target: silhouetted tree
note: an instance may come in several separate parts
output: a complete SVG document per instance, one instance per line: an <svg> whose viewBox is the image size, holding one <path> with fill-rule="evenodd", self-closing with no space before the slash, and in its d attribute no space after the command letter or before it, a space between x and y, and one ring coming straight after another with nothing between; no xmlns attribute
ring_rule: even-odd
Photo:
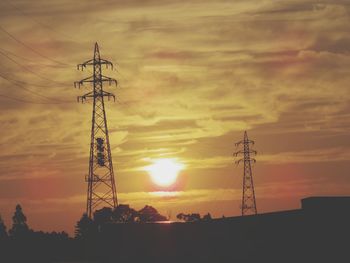
<svg viewBox="0 0 350 263"><path fill-rule="evenodd" d="M186 222L191 222L200 221L201 219L200 213L199 215L198 213L186 214L181 213L177 215L177 218L180 220L182 220Z"/></svg>
<svg viewBox="0 0 350 263"><path fill-rule="evenodd" d="M28 234L30 231L28 226L26 222L27 220L27 219L22 210L22 207L18 204L16 207L15 213L14 214L12 218L13 222L12 228L9 231L10 235L14 237L21 237Z"/></svg>
<svg viewBox="0 0 350 263"><path fill-rule="evenodd" d="M166 217L158 213L158 212L154 207L146 205L145 207L138 211L138 215L140 223L141 222L153 222L162 221L166 221L167 219Z"/></svg>
<svg viewBox="0 0 350 263"><path fill-rule="evenodd" d="M177 213L177 217L176 215L177 219L181 220L185 220L184 219L185 214L183 213L179 213L178 215Z"/></svg>
<svg viewBox="0 0 350 263"><path fill-rule="evenodd" d="M136 217L138 216L138 212L130 207L129 205L119 204L114 210L112 214L112 218L114 222L126 223L129 222L135 222Z"/></svg>
<svg viewBox="0 0 350 263"><path fill-rule="evenodd" d="M7 238L8 236L8 234L6 230L6 227L3 220L2 219L1 215L0 218L0 240L3 240Z"/></svg>
<svg viewBox="0 0 350 263"><path fill-rule="evenodd" d="M87 215L88 214L83 214L83 215L79 221L77 223L75 227L75 238L78 239L83 239L85 240L93 238L96 235L97 229L96 225L93 220L90 219Z"/></svg>
<svg viewBox="0 0 350 263"><path fill-rule="evenodd" d="M111 222L112 220L112 209L108 207L103 207L103 208L94 212L94 220L96 224L100 226L100 225Z"/></svg>
<svg viewBox="0 0 350 263"><path fill-rule="evenodd" d="M69 235L64 231L58 232L52 231L54 232L46 233L44 233L52 238L54 238L60 240L69 240Z"/></svg>
<svg viewBox="0 0 350 263"><path fill-rule="evenodd" d="M205 215L204 215L202 219L204 221L208 221L212 220L211 214L209 213Z"/></svg>

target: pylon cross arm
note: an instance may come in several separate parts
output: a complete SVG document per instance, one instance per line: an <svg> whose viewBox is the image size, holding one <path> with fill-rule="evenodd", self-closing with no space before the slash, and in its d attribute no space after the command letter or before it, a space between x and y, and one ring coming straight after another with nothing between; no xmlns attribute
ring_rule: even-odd
<svg viewBox="0 0 350 263"><path fill-rule="evenodd" d="M89 59L91 60L88 60L82 63L77 65L77 69L80 70L84 71L83 70L85 67L86 69L86 66L90 65L94 65L94 59Z"/></svg>
<svg viewBox="0 0 350 263"><path fill-rule="evenodd" d="M107 69L109 65L110 66L111 66L112 71L114 66L113 63L109 61L104 59L100 59L100 64L102 65L106 65Z"/></svg>

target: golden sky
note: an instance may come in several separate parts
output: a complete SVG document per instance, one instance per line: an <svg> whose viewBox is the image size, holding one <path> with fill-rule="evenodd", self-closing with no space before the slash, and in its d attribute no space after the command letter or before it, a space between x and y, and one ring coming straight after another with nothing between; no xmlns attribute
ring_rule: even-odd
<svg viewBox="0 0 350 263"><path fill-rule="evenodd" d="M0 107L1 111L0 162L0 212L9 228L15 204L21 203L32 227L37 230L64 230L72 232L74 224L84 211L86 188L84 177L88 170L88 161L92 103L76 104L76 96L86 93L90 88L74 89L73 82L88 76L90 71L78 72L75 65L92 58L94 42L99 42L102 58L115 62L116 70L105 70L103 74L118 79L119 87L104 87L117 95L117 102L107 102L106 107L119 201L137 208L150 204L174 219L179 212L209 212L216 217L238 215L241 195L242 167L235 166L232 154L236 149L233 143L243 138L243 131L247 130L250 138L256 141L255 148L258 152L254 175L258 212L298 208L300 198L313 195L350 195L350 120L350 26L350 2L345 0L305 1L246 0L238 1L178 0L104 0L100 1L36 0L3 0L0 5ZM153 185L146 171L139 169L155 158L176 158L186 164L172 193L165 197L153 192L162 190Z"/></svg>

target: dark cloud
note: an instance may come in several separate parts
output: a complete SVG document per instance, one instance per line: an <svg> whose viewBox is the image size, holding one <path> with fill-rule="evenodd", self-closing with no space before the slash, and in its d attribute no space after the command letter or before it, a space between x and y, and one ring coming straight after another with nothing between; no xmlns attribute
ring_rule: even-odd
<svg viewBox="0 0 350 263"><path fill-rule="evenodd" d="M350 38L346 37L342 37L338 39L333 40L326 37L320 37L311 47L310 45L310 50L313 50L319 52L325 51L328 52L344 54L349 54L350 50Z"/></svg>
<svg viewBox="0 0 350 263"><path fill-rule="evenodd" d="M318 10L321 10L327 7L323 4L316 4L313 2L290 1L284 1L278 3L272 4L268 7L264 7L257 11L251 14L255 14L260 15L260 14L269 15L282 14L282 15L290 13L307 12Z"/></svg>

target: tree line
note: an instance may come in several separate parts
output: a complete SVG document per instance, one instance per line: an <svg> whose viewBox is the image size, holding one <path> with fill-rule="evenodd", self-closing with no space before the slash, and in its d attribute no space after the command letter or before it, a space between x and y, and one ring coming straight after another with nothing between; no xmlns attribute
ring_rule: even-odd
<svg viewBox="0 0 350 263"><path fill-rule="evenodd" d="M35 231L28 226L27 222L27 218L20 204L17 204L12 219L12 225L8 230L0 215L0 246L1 250L0 257L0 262L24 262L28 259L37 262L47 262L67 260L76 260L98 258L100 254L95 253L96 249L103 241L103 229L114 226L118 229L129 229L128 227L124 228L123 224L132 225L130 224L138 225L158 222L165 221L169 221L169 218L159 213L154 207L147 205L141 209L137 210L125 204L118 205L115 209L105 207L95 211L91 219L85 214L76 222L74 237L70 237L66 232L51 232ZM202 217L198 213L188 214L181 213L177 215L177 219L182 221L189 222L206 221L212 219L209 213Z"/></svg>
<svg viewBox="0 0 350 263"><path fill-rule="evenodd" d="M138 211L125 204L122 204L113 209L105 207L94 212L92 220L84 213L75 226L75 239L81 239L92 234L91 232L97 231L101 225L111 223L150 223L170 220L165 216L160 214L154 207L147 205ZM8 231L6 226L0 215L0 240L4 240L8 238L16 239L23 238L29 235L39 235L54 236L63 239L68 239L69 237L67 233L63 231L61 232L57 232L45 233L41 231L36 232L29 228L27 224L27 219L20 204L18 204L15 209L14 215L12 217L12 226ZM202 217L197 213L187 214L181 213L177 215L177 219L187 222L207 221L212 219L210 213L207 214Z"/></svg>
<svg viewBox="0 0 350 263"><path fill-rule="evenodd" d="M15 239L13 240L21 239L25 239L30 236L49 236L64 240L68 240L69 238L68 234L64 231L60 232L56 232L46 233L42 231L35 231L29 228L27 222L27 218L24 213L20 204L16 205L14 214L12 217L12 226L7 232L7 228L0 214L0 240L3 241L9 239Z"/></svg>
<svg viewBox="0 0 350 263"><path fill-rule="evenodd" d="M147 205L143 208L138 211L125 204L120 204L114 209L105 207L99 210L96 210L93 215L93 219L90 219L87 214L83 214L81 218L77 223L75 227L75 237L79 239L84 239L84 237L89 237L94 235L94 232L98 231L101 227L106 224L121 223L151 223L171 220L165 216L160 214L154 207ZM177 215L177 219L186 222L208 221L212 219L210 212L202 217L197 213L187 214L181 213Z"/></svg>

